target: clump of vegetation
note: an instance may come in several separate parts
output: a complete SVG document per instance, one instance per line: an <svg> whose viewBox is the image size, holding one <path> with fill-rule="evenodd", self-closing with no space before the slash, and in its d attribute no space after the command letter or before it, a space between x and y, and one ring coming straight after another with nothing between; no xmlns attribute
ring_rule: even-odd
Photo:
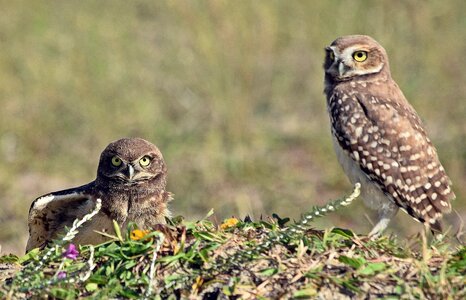
<svg viewBox="0 0 466 300"><path fill-rule="evenodd" d="M417 240L412 246L402 245L394 238L386 236L376 239L361 237L348 230L336 228L323 231L313 229L309 224L313 220L350 203L360 194L358 185L350 196L332 202L322 207L315 207L298 221L292 222L275 214L270 218L254 221L249 218L242 220L231 218L218 225L211 221L212 211L201 221L187 222L177 218L151 232L142 230L130 225L125 236L115 225L115 235L106 243L96 246L89 245L77 247L69 242L83 220L77 220L66 236L42 251L35 250L20 258L12 255L1 257L1 263L16 266L21 269L0 285L0 297L9 299L54 297L59 299L80 298L155 298L170 299L191 297L207 299L226 298L307 298L319 295L326 299L341 296L360 298L370 295L378 297L441 298L463 299L466 295L464 288L466 268L466 248L453 249L445 241L435 240L428 248L425 239ZM416 244L423 251L412 251ZM98 205L88 218L99 209Z"/></svg>

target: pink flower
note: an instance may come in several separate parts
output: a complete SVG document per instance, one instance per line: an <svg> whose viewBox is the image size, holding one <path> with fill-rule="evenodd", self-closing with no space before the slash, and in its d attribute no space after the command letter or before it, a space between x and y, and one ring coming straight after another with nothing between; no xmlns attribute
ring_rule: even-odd
<svg viewBox="0 0 466 300"><path fill-rule="evenodd" d="M79 254L78 250L77 250L75 245L71 243L66 250L63 255L65 257L69 259L75 260L78 256Z"/></svg>
<svg viewBox="0 0 466 300"><path fill-rule="evenodd" d="M60 279L65 279L67 275L66 272L62 271L60 271L59 273L58 271L57 278Z"/></svg>

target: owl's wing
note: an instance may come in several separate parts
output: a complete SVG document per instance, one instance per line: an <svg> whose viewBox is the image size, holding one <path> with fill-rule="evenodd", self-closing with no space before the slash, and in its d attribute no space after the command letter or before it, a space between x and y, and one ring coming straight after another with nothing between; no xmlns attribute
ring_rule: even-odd
<svg viewBox="0 0 466 300"><path fill-rule="evenodd" d="M382 191L395 201L395 203L421 222L429 222L432 229L441 230L440 220L442 213L450 210L450 200L455 197L450 188L450 181L440 163L435 149L425 132L418 116L409 104L396 102L380 97L364 94L351 95L353 101L346 102L351 104L351 114L340 113L335 123L340 134L339 143L360 166L370 179L377 182ZM401 94L399 99L404 100Z"/></svg>
<svg viewBox="0 0 466 300"><path fill-rule="evenodd" d="M91 183L75 188L59 191L44 195L34 200L30 207L28 219L29 233L29 237L26 248L26 252L36 248L44 248L48 242L55 238L65 226L70 226L75 219L83 216L83 210L79 207L86 206L95 200L92 194L94 183Z"/></svg>

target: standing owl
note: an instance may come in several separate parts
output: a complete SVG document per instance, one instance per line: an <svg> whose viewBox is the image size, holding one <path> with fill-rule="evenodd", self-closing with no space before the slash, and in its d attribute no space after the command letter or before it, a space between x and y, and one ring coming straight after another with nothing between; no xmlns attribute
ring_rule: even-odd
<svg viewBox="0 0 466 300"><path fill-rule="evenodd" d="M435 231L441 231L441 222L442 214L451 211L450 201L456 197L451 189L451 182L440 162L435 149L428 137L419 116L408 102L390 74L388 59L385 49L370 37L361 35L339 37L327 48L324 66L325 72L325 90L334 146L339 162L352 183L360 182L362 186L361 194L366 205L378 211L379 216L378 221L369 234L370 236L379 235L387 226L390 220L397 212L400 207L415 219L426 224Z"/></svg>
<svg viewBox="0 0 466 300"><path fill-rule="evenodd" d="M33 201L29 213L29 239L27 243L26 252L38 247L43 248L52 240L64 233L65 226L70 227L75 219L81 218L95 207L96 200L101 198L102 208L93 218L82 226L73 241L78 244L96 244L104 242L106 238L94 231L113 232L113 220L117 221L120 226L125 228L128 222L133 222L140 228L153 228L155 224L165 223L165 217L170 215L167 204L172 198L170 193L165 190L167 169L162 154L156 146L141 138L124 138L109 144L101 154L96 178L93 182L79 187L51 193L40 197Z"/></svg>

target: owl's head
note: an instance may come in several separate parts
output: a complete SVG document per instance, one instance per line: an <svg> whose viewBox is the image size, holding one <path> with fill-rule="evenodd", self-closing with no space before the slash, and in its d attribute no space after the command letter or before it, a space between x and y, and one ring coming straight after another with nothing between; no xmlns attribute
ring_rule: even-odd
<svg viewBox="0 0 466 300"><path fill-rule="evenodd" d="M125 185L137 185L144 182L151 182L161 184L165 187L166 181L166 166L162 154L156 146L146 140L139 138L123 138L109 144L102 153L100 159L97 174L97 179Z"/></svg>
<svg viewBox="0 0 466 300"><path fill-rule="evenodd" d="M331 45L325 48L326 54L324 65L325 75L326 81L337 82L350 80L357 77L364 77L365 81L369 79L368 77L375 74L381 74L390 77L388 58L385 49L377 42L369 36L359 35L350 35L341 37L332 42Z"/></svg>

